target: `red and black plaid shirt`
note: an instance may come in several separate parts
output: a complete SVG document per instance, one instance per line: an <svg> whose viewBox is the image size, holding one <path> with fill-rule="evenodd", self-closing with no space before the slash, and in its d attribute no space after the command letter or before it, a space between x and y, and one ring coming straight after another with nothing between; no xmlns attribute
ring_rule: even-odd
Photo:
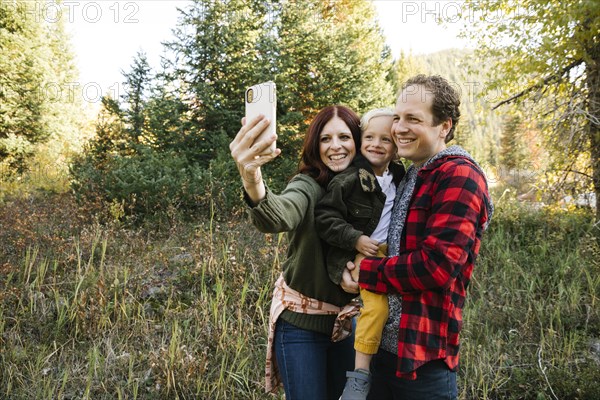
<svg viewBox="0 0 600 400"><path fill-rule="evenodd" d="M360 286L368 290L381 293L400 293L402 297L402 309L399 328L397 376L412 379L416 378L415 370L426 362L443 358L450 369L456 370L459 359L459 335L462 325L462 310L474 263L479 251L481 237L491 213L491 204L484 175L478 167L466 158L450 156L433 162L419 171L403 232L398 256L383 258L367 258L360 263Z"/></svg>

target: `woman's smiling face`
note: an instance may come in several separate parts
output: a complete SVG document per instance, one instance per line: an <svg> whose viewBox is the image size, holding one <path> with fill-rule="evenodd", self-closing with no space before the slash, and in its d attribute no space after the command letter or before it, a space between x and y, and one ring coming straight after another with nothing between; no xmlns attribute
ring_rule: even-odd
<svg viewBox="0 0 600 400"><path fill-rule="evenodd" d="M346 169L350 164L356 154L356 146L351 131L344 121L338 117L334 117L324 126L320 134L320 144L319 151L322 162L332 171L337 173Z"/></svg>

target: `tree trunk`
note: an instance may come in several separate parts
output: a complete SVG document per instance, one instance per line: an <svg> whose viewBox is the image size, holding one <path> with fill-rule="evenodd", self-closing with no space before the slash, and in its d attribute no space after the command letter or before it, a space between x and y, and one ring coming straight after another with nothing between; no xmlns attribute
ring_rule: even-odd
<svg viewBox="0 0 600 400"><path fill-rule="evenodd" d="M588 90L588 111L590 116L589 121L590 145L590 153L593 175L593 183L596 200L596 222L600 221L600 42L592 43L592 47L588 50L591 57L586 69Z"/></svg>

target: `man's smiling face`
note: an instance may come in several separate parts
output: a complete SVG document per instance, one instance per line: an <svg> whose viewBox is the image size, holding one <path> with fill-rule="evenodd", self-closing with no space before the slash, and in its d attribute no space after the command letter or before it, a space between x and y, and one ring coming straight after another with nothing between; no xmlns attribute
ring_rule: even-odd
<svg viewBox="0 0 600 400"><path fill-rule="evenodd" d="M422 86L409 86L400 94L396 103L392 134L398 150L398 155L411 161L417 166L421 166L430 158L446 147L445 138L452 126L450 118L434 127L434 117L432 112L433 94Z"/></svg>

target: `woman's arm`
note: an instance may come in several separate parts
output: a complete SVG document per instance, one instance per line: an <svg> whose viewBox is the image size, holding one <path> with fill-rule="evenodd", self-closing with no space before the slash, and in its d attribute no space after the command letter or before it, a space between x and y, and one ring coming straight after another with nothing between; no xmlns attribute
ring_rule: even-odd
<svg viewBox="0 0 600 400"><path fill-rule="evenodd" d="M281 194L275 194L266 187L266 194L263 200L249 211L252 223L258 230L264 233L271 233L288 232L294 230L305 221L309 209L314 206L314 200L321 196L322 189L314 179L302 174L298 174L290 180ZM246 201L250 200L246 195Z"/></svg>

